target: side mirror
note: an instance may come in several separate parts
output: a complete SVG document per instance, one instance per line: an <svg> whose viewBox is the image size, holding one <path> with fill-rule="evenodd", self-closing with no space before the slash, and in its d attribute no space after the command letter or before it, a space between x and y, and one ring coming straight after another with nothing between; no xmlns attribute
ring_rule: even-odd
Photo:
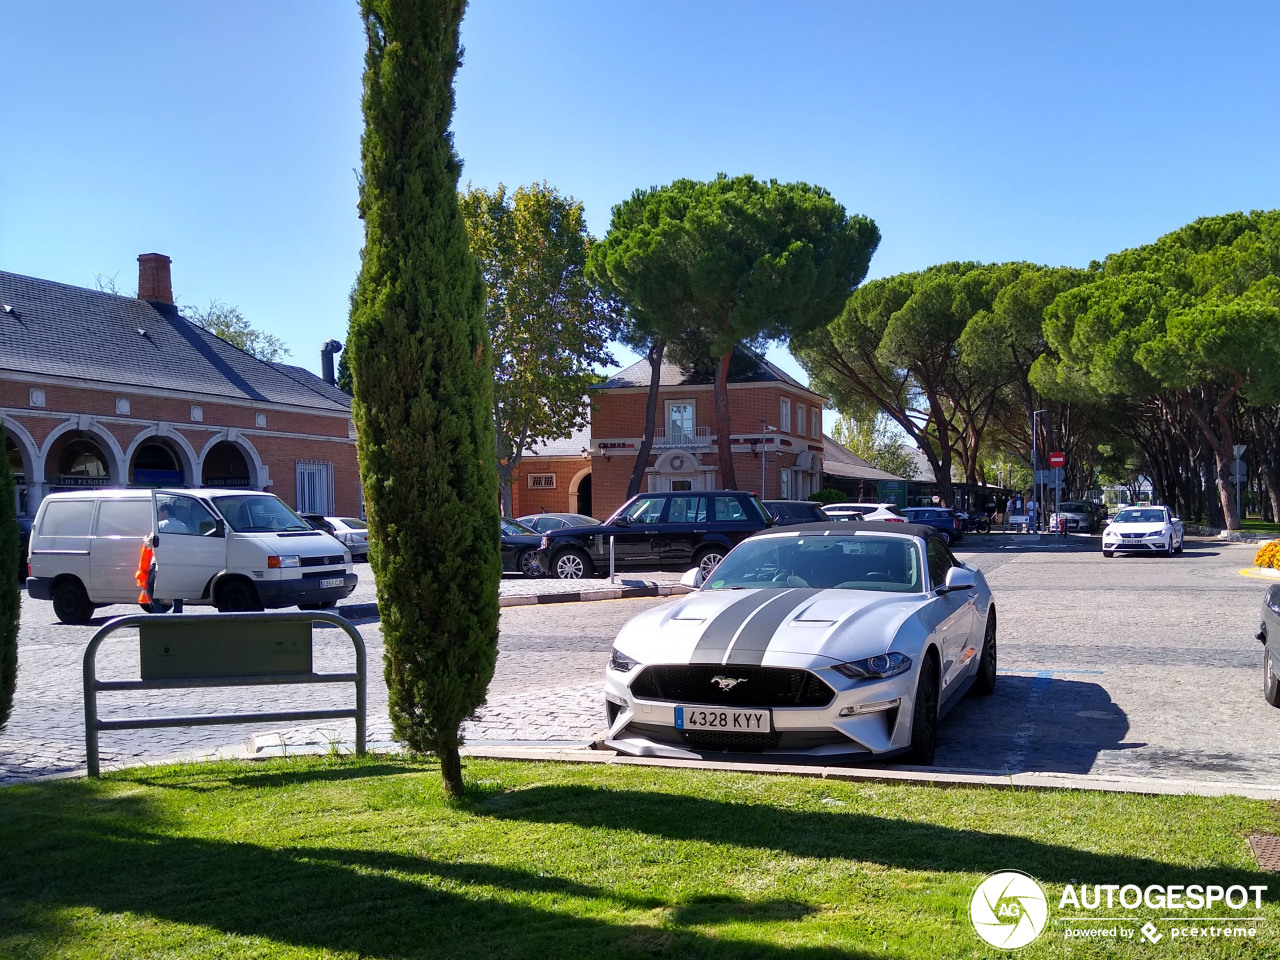
<svg viewBox="0 0 1280 960"><path fill-rule="evenodd" d="M699 588L705 580L701 567L695 567L685 572L680 581L681 585L691 588Z"/></svg>
<svg viewBox="0 0 1280 960"><path fill-rule="evenodd" d="M944 592L974 588L976 584L975 573L971 570L957 567L953 567L948 570L945 580Z"/></svg>
<svg viewBox="0 0 1280 960"><path fill-rule="evenodd" d="M209 535L218 538L224 538L226 529L225 521L223 519L219 518L215 520L214 528Z"/></svg>
<svg viewBox="0 0 1280 960"><path fill-rule="evenodd" d="M1175 516L1171 518L1171 522L1172 522L1176 523L1181 522L1180 518Z"/></svg>

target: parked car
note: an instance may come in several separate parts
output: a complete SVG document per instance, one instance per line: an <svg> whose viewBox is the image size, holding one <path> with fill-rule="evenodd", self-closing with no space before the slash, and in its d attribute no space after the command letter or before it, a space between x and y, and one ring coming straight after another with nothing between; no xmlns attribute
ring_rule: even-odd
<svg viewBox="0 0 1280 960"><path fill-rule="evenodd" d="M908 507L901 510L909 522L933 527L947 545L962 539L963 532L955 511L949 508L935 507Z"/></svg>
<svg viewBox="0 0 1280 960"><path fill-rule="evenodd" d="M996 611L983 573L957 561L933 528L909 523L826 523L771 529L742 542L706 577L700 569L690 570L682 582L701 589L671 603L649 609L626 623L615 642L605 679L606 744L631 755L692 758L709 751L775 759L790 756L825 762L905 755L913 764L933 763L939 720L968 690L984 695L994 692L997 679Z"/></svg>
<svg viewBox="0 0 1280 960"><path fill-rule="evenodd" d="M369 549L368 544L368 529L367 522L358 518L328 517L315 514L302 514L303 518L314 528L328 533L347 547L355 561L367 561Z"/></svg>
<svg viewBox="0 0 1280 960"><path fill-rule="evenodd" d="M892 522L906 522L906 518L900 509L893 503L835 503L822 505L822 510L832 519L845 519L856 514L865 520Z"/></svg>
<svg viewBox="0 0 1280 960"><path fill-rule="evenodd" d="M539 560L539 554L542 538L536 531L514 520L504 517L501 521L501 553L503 570L521 573L527 577L542 577L545 572Z"/></svg>
<svg viewBox="0 0 1280 960"><path fill-rule="evenodd" d="M793 500L764 500L763 504L774 522L779 525L792 525L801 523L824 522L829 519L819 504L811 501Z"/></svg>
<svg viewBox="0 0 1280 960"><path fill-rule="evenodd" d="M1275 707L1280 707L1280 657L1273 653L1272 640L1280 647L1280 583L1269 587L1262 603L1261 621L1257 637L1263 644L1263 692L1268 703Z"/></svg>
<svg viewBox="0 0 1280 960"><path fill-rule="evenodd" d="M516 521L540 534L566 527L575 526L596 525L599 521L592 517L575 513L540 513L517 518Z"/></svg>
<svg viewBox="0 0 1280 960"><path fill-rule="evenodd" d="M156 566L153 600L211 604L221 611L242 611L291 606L330 607L353 591L357 582L348 549L324 531L315 530L278 498L265 492L221 489L93 490L51 494L41 502L31 535L29 597L53 602L54 612L63 623L86 623L97 606L136 602L140 591L135 581L142 540L151 538Z"/></svg>
<svg viewBox="0 0 1280 960"><path fill-rule="evenodd" d="M608 574L611 538L617 568L648 566L684 568L695 565L709 573L730 549L748 537L775 524L756 495L734 489L643 493L627 501L606 522L590 526L569 527L543 534L540 555L543 568L559 579L574 579Z"/></svg>
<svg viewBox="0 0 1280 960"><path fill-rule="evenodd" d="M1053 532L1057 532L1060 519L1064 521L1067 532L1083 532L1092 533L1096 528L1098 521L1096 510L1093 504L1083 501L1064 501L1059 506L1057 511L1050 514L1049 521L1049 529Z"/></svg>
<svg viewBox="0 0 1280 960"><path fill-rule="evenodd" d="M1131 552L1154 553L1169 556L1182 553L1184 546L1184 529L1181 521L1166 505L1122 508L1111 520L1103 532L1102 552L1104 557L1112 557L1117 552Z"/></svg>

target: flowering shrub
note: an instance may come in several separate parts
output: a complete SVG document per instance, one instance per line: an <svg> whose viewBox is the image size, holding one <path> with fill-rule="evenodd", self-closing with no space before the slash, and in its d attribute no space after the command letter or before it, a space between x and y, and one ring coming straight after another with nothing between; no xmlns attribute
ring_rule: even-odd
<svg viewBox="0 0 1280 960"><path fill-rule="evenodd" d="M1254 565L1260 567L1280 568L1280 540L1274 540L1263 544L1257 552L1254 561Z"/></svg>

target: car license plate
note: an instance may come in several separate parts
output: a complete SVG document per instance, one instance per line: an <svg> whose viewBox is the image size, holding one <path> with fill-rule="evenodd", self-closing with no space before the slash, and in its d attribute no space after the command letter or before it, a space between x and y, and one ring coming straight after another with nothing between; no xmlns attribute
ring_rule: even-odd
<svg viewBox="0 0 1280 960"><path fill-rule="evenodd" d="M708 707L676 706L675 711L675 725L677 729L725 730L732 732L771 733L771 715L769 710L737 710Z"/></svg>
<svg viewBox="0 0 1280 960"><path fill-rule="evenodd" d="M321 580L319 585L321 589L342 587L344 584L344 580L340 578L339 578Z"/></svg>

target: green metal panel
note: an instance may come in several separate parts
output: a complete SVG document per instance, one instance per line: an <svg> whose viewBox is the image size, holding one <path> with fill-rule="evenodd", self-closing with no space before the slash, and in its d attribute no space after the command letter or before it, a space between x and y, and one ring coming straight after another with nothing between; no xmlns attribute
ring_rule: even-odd
<svg viewBox="0 0 1280 960"><path fill-rule="evenodd" d="M170 622L159 618L139 625L142 680L200 678L312 672L311 622L237 622L211 618L210 623Z"/></svg>
<svg viewBox="0 0 1280 960"><path fill-rule="evenodd" d="M907 503L907 482L903 480L882 480L877 483L878 501L884 503L892 503L899 507L905 507Z"/></svg>

